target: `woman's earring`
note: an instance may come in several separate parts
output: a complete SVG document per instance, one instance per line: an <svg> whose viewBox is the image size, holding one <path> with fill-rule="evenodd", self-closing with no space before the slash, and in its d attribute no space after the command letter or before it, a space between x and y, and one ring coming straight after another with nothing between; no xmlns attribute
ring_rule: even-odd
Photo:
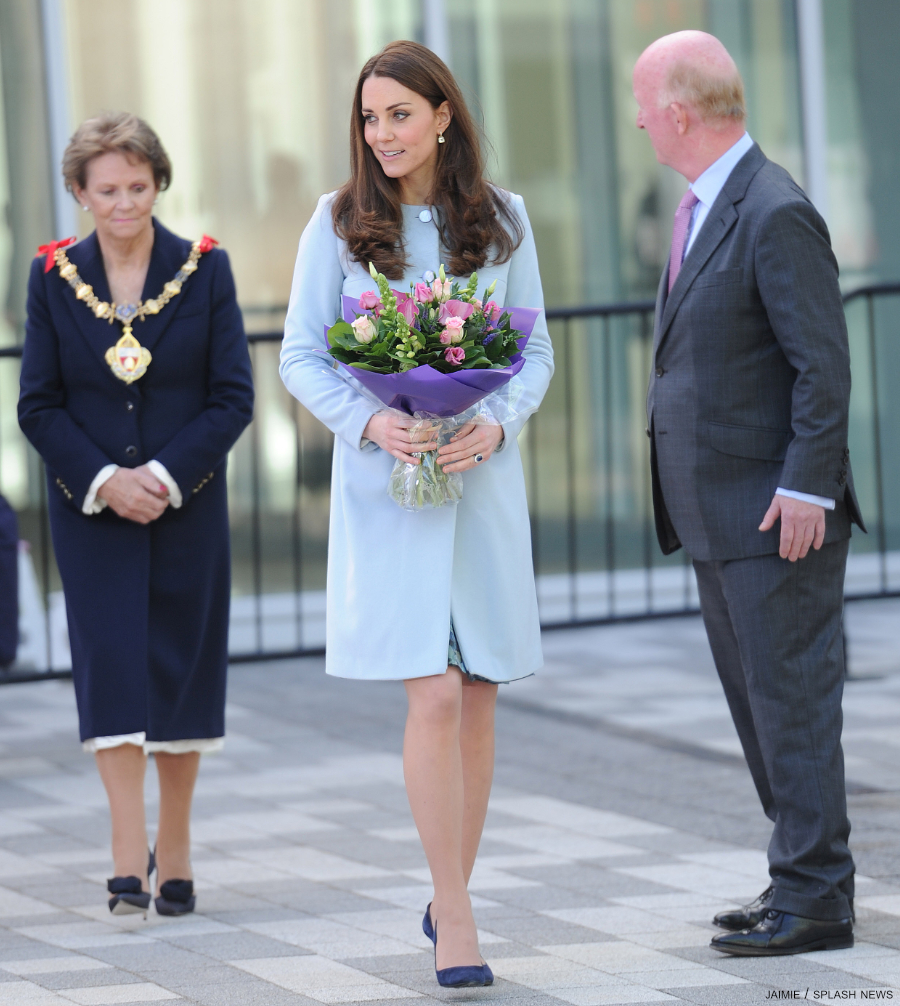
<svg viewBox="0 0 900 1006"><path fill-rule="evenodd" d="M87 205L83 205L82 207L83 211L88 211L89 207Z"/></svg>
<svg viewBox="0 0 900 1006"><path fill-rule="evenodd" d="M445 139L443 133L439 133L437 142L440 144L444 144L445 143Z"/></svg>

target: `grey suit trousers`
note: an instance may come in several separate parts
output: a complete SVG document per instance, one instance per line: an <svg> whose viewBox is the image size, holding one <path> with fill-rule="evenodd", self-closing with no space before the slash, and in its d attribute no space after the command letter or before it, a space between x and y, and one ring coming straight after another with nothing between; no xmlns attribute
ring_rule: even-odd
<svg viewBox="0 0 900 1006"><path fill-rule="evenodd" d="M775 824L768 852L774 894L769 908L808 918L835 920L850 917L854 867L848 844L850 825L847 815L841 734L844 667L842 631L843 585L849 540L827 544L794 563L771 554L727 561L695 561L702 613L718 673L765 813Z"/></svg>

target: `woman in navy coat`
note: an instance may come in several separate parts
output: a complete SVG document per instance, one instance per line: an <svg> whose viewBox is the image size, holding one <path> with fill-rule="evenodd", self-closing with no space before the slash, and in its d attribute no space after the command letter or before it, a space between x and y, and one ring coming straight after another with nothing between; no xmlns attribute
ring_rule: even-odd
<svg viewBox="0 0 900 1006"><path fill-rule="evenodd" d="M230 581L229 535L225 472L227 454L252 417L253 391L248 350L228 259L210 238L192 244L165 229L151 215L156 196L170 182L171 166L156 134L141 119L123 113L86 120L72 138L62 165L67 185L94 221L97 229L83 241L50 244L34 262L29 282L28 318L21 373L20 425L47 465L51 532L65 593L81 739L94 755L110 801L115 876L109 883L111 911L146 911L151 898L143 794L147 753L155 754L160 783L156 908L165 915L194 909L189 843L190 806L201 752L220 748L223 739Z"/></svg>

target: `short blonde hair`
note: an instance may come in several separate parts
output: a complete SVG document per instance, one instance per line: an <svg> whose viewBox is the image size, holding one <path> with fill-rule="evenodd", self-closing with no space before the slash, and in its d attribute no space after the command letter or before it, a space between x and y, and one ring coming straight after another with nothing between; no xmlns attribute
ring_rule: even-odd
<svg viewBox="0 0 900 1006"><path fill-rule="evenodd" d="M171 162L157 134L144 120L129 112L102 113L84 121L73 134L63 156L62 168L66 189L72 193L75 185L83 189L86 184L87 167L94 158L110 152L119 152L150 164L157 189L164 190L170 185L172 177Z"/></svg>
<svg viewBox="0 0 900 1006"><path fill-rule="evenodd" d="M729 121L744 122L746 113L743 81L736 67L731 74L721 75L705 73L694 65L685 61L678 61L669 69L666 79L666 104L675 101L694 107L704 122L713 125Z"/></svg>

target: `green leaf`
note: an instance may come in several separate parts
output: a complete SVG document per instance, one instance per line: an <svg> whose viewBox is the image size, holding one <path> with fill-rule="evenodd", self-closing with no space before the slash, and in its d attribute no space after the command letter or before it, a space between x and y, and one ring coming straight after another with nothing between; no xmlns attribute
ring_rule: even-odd
<svg viewBox="0 0 900 1006"><path fill-rule="evenodd" d="M361 361L354 361L347 364L351 367L367 371L379 373L390 373L390 367L380 367Z"/></svg>
<svg viewBox="0 0 900 1006"><path fill-rule="evenodd" d="M359 348L361 344L357 340L351 325L343 321L339 321L328 330L327 335L327 339L330 347L337 346L347 349L354 349Z"/></svg>

